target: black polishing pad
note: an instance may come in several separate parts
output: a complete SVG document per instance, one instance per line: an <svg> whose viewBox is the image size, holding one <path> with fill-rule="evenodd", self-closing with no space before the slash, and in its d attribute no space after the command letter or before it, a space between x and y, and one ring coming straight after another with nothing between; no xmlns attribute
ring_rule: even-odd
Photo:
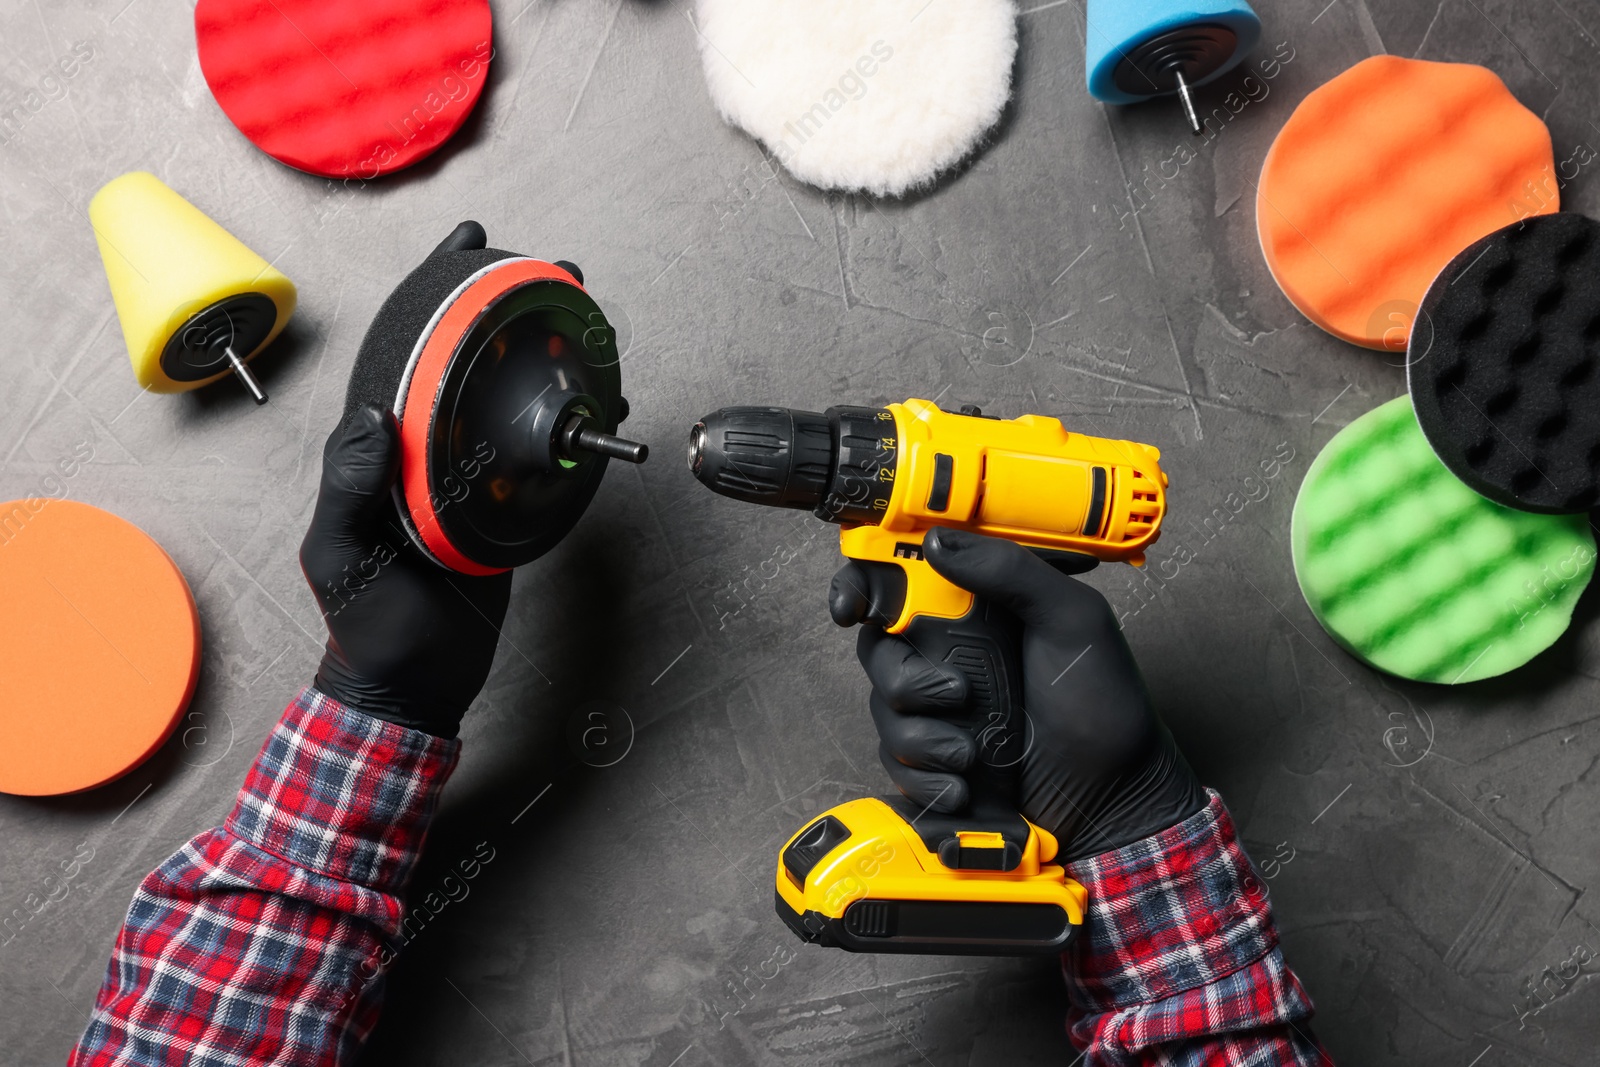
<svg viewBox="0 0 1600 1067"><path fill-rule="evenodd" d="M437 310L467 277L493 262L513 257L516 253L485 248L434 254L410 273L384 302L362 342L350 376L345 403L345 416L371 402L392 411L400 383L417 341Z"/></svg>
<svg viewBox="0 0 1600 1067"><path fill-rule="evenodd" d="M1507 506L1545 514L1586 511L1600 501L1600 223L1578 214L1559 213L1528 218L1483 237L1456 256L1436 277L1423 300L1410 336L1407 361L1410 396L1421 428L1441 461L1460 479L1483 496Z"/></svg>
<svg viewBox="0 0 1600 1067"><path fill-rule="evenodd" d="M405 472L396 498L407 531L420 548L441 563L470 573L518 566L542 555L571 529L592 499L606 466L605 456L584 454L576 461L555 461L538 453L534 431L544 406L571 393L600 430L613 433L624 414L614 336L601 311L580 287L552 277L516 283L452 327L444 309L454 307L464 284L503 261L509 270L529 265L514 253L484 247L482 227L465 223L399 284L378 312L357 354L346 395L345 415L368 402L396 412L403 426L403 470L426 470L426 491L413 492ZM407 403L400 390L425 332L432 338L449 329L448 358L425 402ZM415 422L428 432L415 440L406 428ZM419 386L410 383L406 391L415 398Z"/></svg>

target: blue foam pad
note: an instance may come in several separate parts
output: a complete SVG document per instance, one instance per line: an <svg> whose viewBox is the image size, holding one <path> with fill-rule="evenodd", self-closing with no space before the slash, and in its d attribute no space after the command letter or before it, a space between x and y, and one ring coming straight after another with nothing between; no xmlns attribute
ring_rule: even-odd
<svg viewBox="0 0 1600 1067"><path fill-rule="evenodd" d="M1262 24L1251 7L1239 0L1105 0L1088 0L1085 66L1088 90L1093 97L1108 103L1128 105L1161 93L1132 93L1116 87L1114 73L1120 61L1146 41L1161 34L1195 24L1221 25L1233 31L1238 41L1228 61L1190 85L1205 85L1237 65L1258 41Z"/></svg>

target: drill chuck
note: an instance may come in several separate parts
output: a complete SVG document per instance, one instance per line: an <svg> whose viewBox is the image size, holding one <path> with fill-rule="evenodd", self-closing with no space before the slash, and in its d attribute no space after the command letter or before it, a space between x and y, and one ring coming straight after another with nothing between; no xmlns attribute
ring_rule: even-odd
<svg viewBox="0 0 1600 1067"><path fill-rule="evenodd" d="M726 497L769 506L810 510L820 518L837 523L876 523L886 506L896 467L893 417L886 409L840 406L821 413L777 407L739 406L723 408L705 417L692 428L688 448L689 469L705 486Z"/></svg>

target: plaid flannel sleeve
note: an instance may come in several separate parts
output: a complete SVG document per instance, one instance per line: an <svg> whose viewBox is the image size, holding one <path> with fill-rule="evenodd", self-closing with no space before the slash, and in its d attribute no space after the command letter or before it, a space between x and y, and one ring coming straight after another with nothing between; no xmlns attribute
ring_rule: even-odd
<svg viewBox="0 0 1600 1067"><path fill-rule="evenodd" d="M1207 806L1189 819L1161 833L1116 850L1069 864L1068 873L1087 887L1090 902L1079 944L1062 958L1070 1002L1069 1033L1089 1065L1171 1065L1175 1067L1235 1067L1239 1065L1317 1065L1333 1063L1308 1029L1313 1007L1298 979L1284 962L1266 890L1239 841L1229 811L1214 791Z"/></svg>
<svg viewBox="0 0 1600 1067"><path fill-rule="evenodd" d="M197 836L142 881L121 929L89 1024L68 1062L70 1066L108 1065L227 1067L256 1064L335 1065L349 1062L377 1019L384 968L391 958L403 911L400 897L459 751L459 744L362 715L308 686L291 703L262 748L224 825Z"/></svg>

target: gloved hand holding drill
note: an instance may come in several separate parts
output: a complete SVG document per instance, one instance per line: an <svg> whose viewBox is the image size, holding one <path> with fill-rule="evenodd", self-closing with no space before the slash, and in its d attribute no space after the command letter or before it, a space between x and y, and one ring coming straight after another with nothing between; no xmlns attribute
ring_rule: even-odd
<svg viewBox="0 0 1600 1067"><path fill-rule="evenodd" d="M1096 590L1064 574L1018 544L959 530L933 529L924 542L925 559L950 581L1000 605L1022 621L1021 660L1027 742L1020 764L1018 806L1025 818L1055 835L1063 862L1125 846L1179 823L1205 806L1206 796L1163 723L1151 708L1140 673L1108 603ZM938 812L960 812L968 800L967 772L978 758L978 738L943 717L969 702L969 685L963 673L929 662L909 641L870 624L860 627L856 651L872 683L871 708L880 735L882 761L892 780L912 802ZM834 585L861 583L860 565L852 560L835 575Z"/></svg>
<svg viewBox="0 0 1600 1067"><path fill-rule="evenodd" d="M959 530L935 529L924 539L924 557L942 576L1015 614L1021 622L1021 658L1028 743L1020 765L1019 806L1026 819L1055 835L1068 874L1088 889L1085 930L1065 957L1073 1041L1097 1062L1184 1064L1247 1062L1307 1065L1331 1062L1307 1030L1311 1003L1283 961L1263 884L1255 875L1219 796L1204 791L1151 704L1142 677L1110 606L1097 590L1055 569L1019 544ZM933 811L958 811L967 803L967 774L981 757L978 738L948 721L971 697L963 674L927 660L911 643L869 623L858 630L857 653L872 683L871 706L888 775L912 802ZM834 586L861 584L860 565L852 560L837 573ZM1119 1021L1134 1010L1169 1023L1129 1029Z"/></svg>
<svg viewBox="0 0 1600 1067"><path fill-rule="evenodd" d="M723 495L770 506L804 508L839 525L844 564L828 591L829 614L842 626L859 625L858 655L869 677L884 766L905 797L850 801L811 820L784 845L776 870L776 909L796 935L854 951L1007 954L1066 951L1074 1041L1096 1063L1320 1062L1326 1055L1302 1029L1312 1006L1281 958L1269 905L1220 798L1203 790L1149 701L1135 661L1104 598L1068 575L1114 559L1141 564L1164 516L1166 479L1154 447L1076 434L1049 417L996 420L971 407L954 414L912 399L880 408L836 407L822 413L759 407L725 408L704 418L691 433L690 467L704 485ZM1160 1025L1124 1025L1136 1016Z"/></svg>

